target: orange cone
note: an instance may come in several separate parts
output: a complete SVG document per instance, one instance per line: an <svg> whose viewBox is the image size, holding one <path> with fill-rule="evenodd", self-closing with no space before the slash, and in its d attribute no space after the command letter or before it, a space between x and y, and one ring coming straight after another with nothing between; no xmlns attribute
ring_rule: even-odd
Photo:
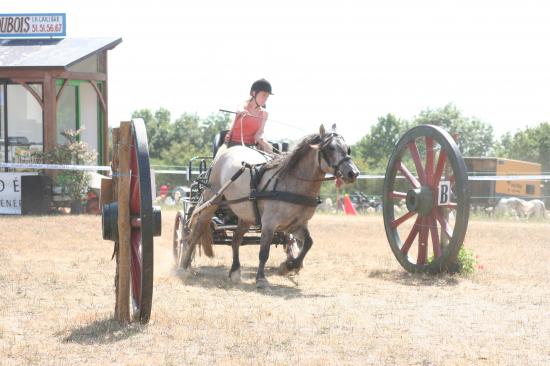
<svg viewBox="0 0 550 366"><path fill-rule="evenodd" d="M350 199L348 194L345 194L344 199L344 210L346 215L356 215L357 213Z"/></svg>

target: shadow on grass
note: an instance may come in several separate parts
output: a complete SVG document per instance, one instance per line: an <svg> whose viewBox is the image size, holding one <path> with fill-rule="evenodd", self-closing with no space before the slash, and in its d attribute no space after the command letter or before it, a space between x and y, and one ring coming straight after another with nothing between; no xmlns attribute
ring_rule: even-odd
<svg viewBox="0 0 550 366"><path fill-rule="evenodd" d="M128 338L140 333L146 327L139 323L131 323L128 325L123 325L111 318L93 321L92 323L72 329L68 335L63 338L63 342L72 343L76 343L86 345L105 344L114 343ZM55 334L58 336L64 336L67 332L65 331Z"/></svg>
<svg viewBox="0 0 550 366"><path fill-rule="evenodd" d="M309 298L332 297L324 294L303 294L300 288L296 287L297 283L293 277L285 276L289 281L295 283L290 286L274 283L271 279L278 276L278 268L265 268L265 275L271 286L270 289L258 289L255 283L256 267L241 266L241 276L242 282L237 284L231 282L228 276L229 267L221 266L207 266L193 267L189 274L181 271L175 274L186 286L193 286L205 288L214 288L230 290L237 290L245 292L252 292L262 294L269 296L287 298Z"/></svg>
<svg viewBox="0 0 550 366"><path fill-rule="evenodd" d="M431 286L438 287L455 286L459 284L458 276L456 275L445 273L433 275L421 273L410 273L405 271L395 270L373 270L368 275L369 278L376 278L409 286Z"/></svg>

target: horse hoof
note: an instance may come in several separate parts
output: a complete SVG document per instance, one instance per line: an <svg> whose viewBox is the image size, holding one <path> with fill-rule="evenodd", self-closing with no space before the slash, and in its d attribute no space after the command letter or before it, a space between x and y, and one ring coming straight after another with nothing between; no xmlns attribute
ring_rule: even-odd
<svg viewBox="0 0 550 366"><path fill-rule="evenodd" d="M230 272L229 276L232 283L236 284L241 283L241 274L240 269Z"/></svg>
<svg viewBox="0 0 550 366"><path fill-rule="evenodd" d="M257 279L256 282L256 287L259 289L269 290L271 288L269 282L265 279Z"/></svg>
<svg viewBox="0 0 550 366"><path fill-rule="evenodd" d="M280 276L284 276L288 274L291 270L288 268L286 260L280 264L278 269L278 273Z"/></svg>
<svg viewBox="0 0 550 366"><path fill-rule="evenodd" d="M181 278L184 279L192 278L195 273L191 270L191 268L186 269L179 267L176 271L176 275Z"/></svg>

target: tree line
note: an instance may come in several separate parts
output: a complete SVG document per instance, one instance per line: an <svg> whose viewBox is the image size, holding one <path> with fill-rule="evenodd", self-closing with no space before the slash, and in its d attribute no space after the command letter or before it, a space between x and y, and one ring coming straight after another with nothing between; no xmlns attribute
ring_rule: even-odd
<svg viewBox="0 0 550 366"><path fill-rule="evenodd" d="M453 135L458 135L459 147L464 156L495 157L523 160L542 164L542 172L550 172L550 122L543 122L536 126L520 129L515 132L508 132L499 138L495 137L493 127L477 118L465 116L454 104L450 103L442 107L433 109L429 108L422 111L411 120L402 119L390 113L380 117L367 134L352 147L352 154L355 162L363 173L384 172L389 158L401 136L412 127L421 124L431 124L440 126ZM211 156L214 137L220 131L229 128L232 121L231 115L221 113L202 118L195 114L185 113L172 121L170 112L163 107L154 112L149 109L143 109L133 112L132 117L140 117L144 119L147 129L151 161L151 165L176 166L187 166L189 159L195 156ZM372 192L380 190L381 182L370 182L363 179L356 188ZM161 182L172 178L160 178Z"/></svg>

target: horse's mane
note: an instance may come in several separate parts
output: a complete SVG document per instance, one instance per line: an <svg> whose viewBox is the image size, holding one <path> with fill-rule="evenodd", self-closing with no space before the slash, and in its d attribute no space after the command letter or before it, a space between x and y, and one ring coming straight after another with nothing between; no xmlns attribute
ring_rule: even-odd
<svg viewBox="0 0 550 366"><path fill-rule="evenodd" d="M267 169L278 168L279 170L279 175L283 177L292 171L296 167L299 162L311 149L310 144L319 144L321 139L319 134L313 134L305 137L298 144L292 151L291 153L284 155L278 155L271 161L265 164Z"/></svg>

